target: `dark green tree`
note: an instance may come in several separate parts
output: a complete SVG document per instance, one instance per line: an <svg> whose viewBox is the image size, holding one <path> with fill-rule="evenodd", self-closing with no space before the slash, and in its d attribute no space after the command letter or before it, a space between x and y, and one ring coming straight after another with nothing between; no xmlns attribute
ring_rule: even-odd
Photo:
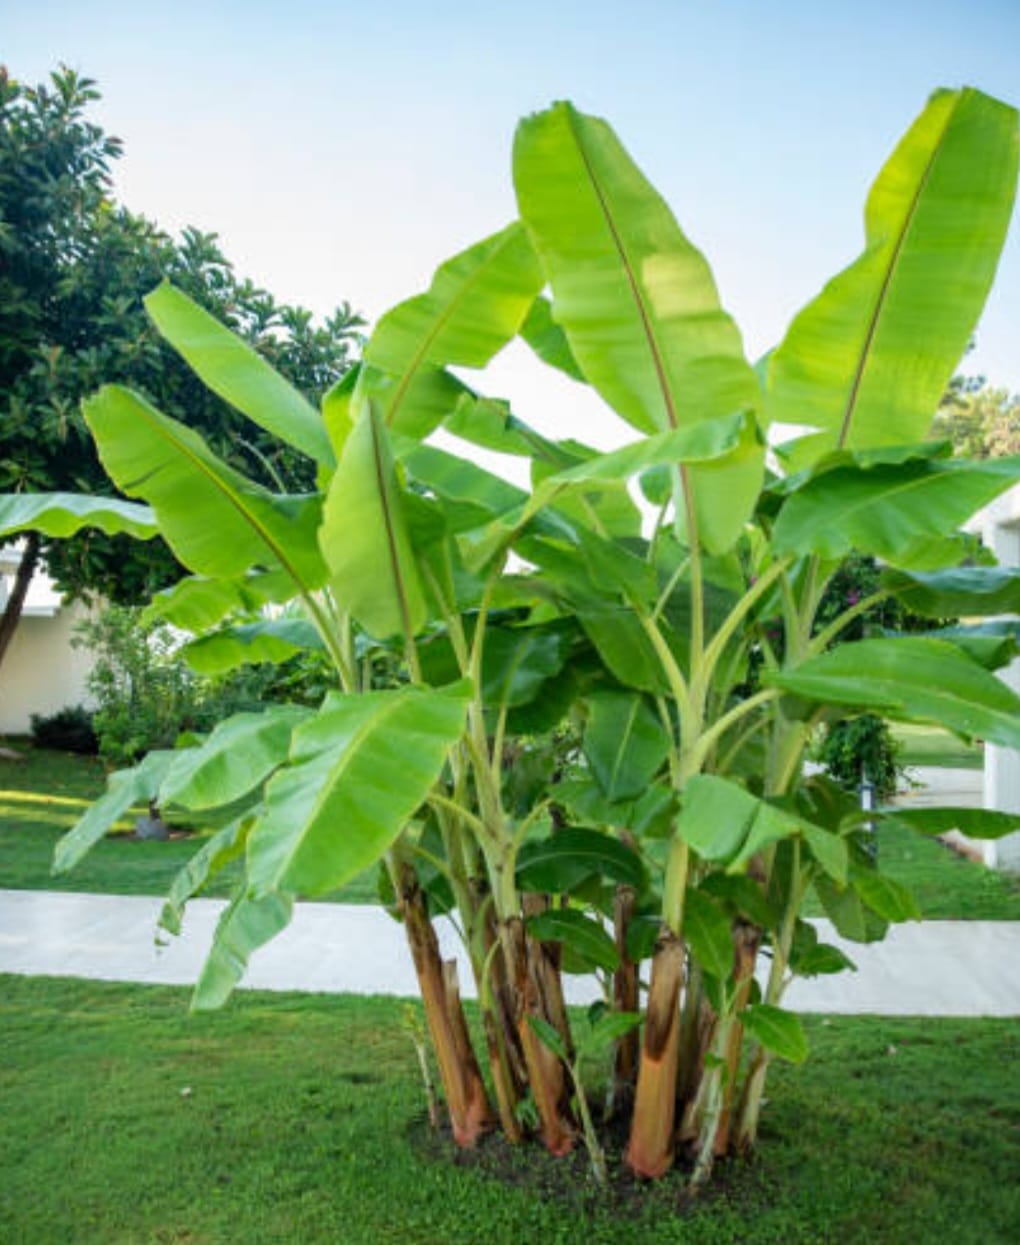
<svg viewBox="0 0 1020 1245"><path fill-rule="evenodd" d="M80 399L105 382L123 382L144 393L160 408L198 430L222 456L262 483L294 489L312 486L308 462L253 426L207 389L156 333L145 314L141 298L166 277L242 336L314 402L346 371L361 321L344 302L320 325L307 310L277 303L271 294L238 277L217 244L216 235L189 228L176 240L111 199L110 166L121 153L121 142L87 119L88 107L100 97L93 82L62 66L46 85L19 85L0 67L0 491L110 491L79 413ZM86 531L72 540L49 542L33 534L26 538L20 570L0 621L0 661L14 632L31 577L41 560L67 596L99 595L120 603L137 602L178 577L179 568L163 541L142 543Z"/></svg>

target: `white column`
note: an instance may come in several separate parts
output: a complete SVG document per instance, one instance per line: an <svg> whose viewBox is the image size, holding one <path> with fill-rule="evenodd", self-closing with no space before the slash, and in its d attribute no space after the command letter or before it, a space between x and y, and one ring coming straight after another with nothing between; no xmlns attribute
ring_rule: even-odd
<svg viewBox="0 0 1020 1245"><path fill-rule="evenodd" d="M984 801L986 808L1020 813L1020 754L1017 750L987 743L985 750ZM982 534L986 545L992 548L1000 564L1020 568L1020 491L1013 489L989 510L989 522ZM1015 833L1000 840L984 844L985 862L991 866L1020 872L1020 833ZM1020 658L999 674L1008 685L1020 694Z"/></svg>

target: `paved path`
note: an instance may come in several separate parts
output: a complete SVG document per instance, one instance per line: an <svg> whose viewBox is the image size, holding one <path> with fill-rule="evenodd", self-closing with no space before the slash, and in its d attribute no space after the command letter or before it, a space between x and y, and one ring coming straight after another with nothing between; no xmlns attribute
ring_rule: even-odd
<svg viewBox="0 0 1020 1245"><path fill-rule="evenodd" d="M1020 922L940 921L894 927L883 944L851 945L838 939L827 922L818 921L821 937L842 947L858 967L858 972L794 983L783 1002L802 1012L859 1014L969 1016L1020 1016ZM0 890L0 972L28 975L62 975L144 983L193 984L208 948L223 901L195 900L189 905L182 935L164 947L155 946L155 924L162 901L158 898ZM248 988L335 993L414 995L418 991L401 927L377 907L299 903L291 926L254 956L243 985ZM441 921L440 940L445 956L459 956L464 994L474 996L469 970L451 926ZM569 1001L583 1003L598 996L592 979L567 978Z"/></svg>

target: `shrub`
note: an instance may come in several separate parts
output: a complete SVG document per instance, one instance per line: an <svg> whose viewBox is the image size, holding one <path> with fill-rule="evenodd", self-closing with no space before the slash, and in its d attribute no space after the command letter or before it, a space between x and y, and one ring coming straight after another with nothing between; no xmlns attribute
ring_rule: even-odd
<svg viewBox="0 0 1020 1245"><path fill-rule="evenodd" d="M898 759L901 750L886 721L872 714L863 714L857 717L841 720L831 725L820 748L819 759L827 768L831 776L846 790L856 793L864 781L872 785L879 800L888 800L894 795L902 769Z"/></svg>
<svg viewBox="0 0 1020 1245"><path fill-rule="evenodd" d="M42 747L94 756L99 750L99 743L93 724L92 714L83 706L79 704L63 708L53 715L32 714L31 719L31 733L36 744Z"/></svg>

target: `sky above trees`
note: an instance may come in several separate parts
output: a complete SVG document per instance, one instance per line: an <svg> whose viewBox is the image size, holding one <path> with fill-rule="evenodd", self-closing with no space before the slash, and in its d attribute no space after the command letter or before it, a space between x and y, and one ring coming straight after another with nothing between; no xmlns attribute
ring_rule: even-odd
<svg viewBox="0 0 1020 1245"><path fill-rule="evenodd" d="M713 265L725 303L738 319L753 357L775 343L794 312L860 250L866 190L887 154L936 86L966 83L1019 104L1020 7L1012 0L860 0L856 3L659 0L620 2L524 0L514 5L390 0L385 5L267 0L217 4L180 0L172 7L103 0L88 4L20 0L5 11L2 55L15 78L35 82L62 60L98 79L104 96L96 118L127 145L115 173L118 198L173 231L189 224L216 231L236 266L280 297L324 312L345 297L371 318L427 283L434 265L515 215L509 167L513 129L520 116L564 96L609 120ZM552 380L513 347L486 383L489 392L510 396L528 418L551 431L609 445L622 438L621 426L567 381ZM1020 223L1016 220L967 370L1020 391Z"/></svg>

